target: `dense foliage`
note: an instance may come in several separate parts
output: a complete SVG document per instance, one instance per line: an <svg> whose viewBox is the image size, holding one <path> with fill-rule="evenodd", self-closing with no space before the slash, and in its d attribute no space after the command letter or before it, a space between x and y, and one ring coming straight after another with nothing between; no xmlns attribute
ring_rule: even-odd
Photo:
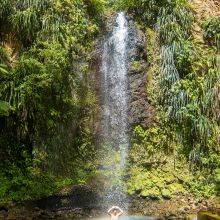
<svg viewBox="0 0 220 220"><path fill-rule="evenodd" d="M134 131L133 146L131 152L131 178L128 189L132 193L139 191L142 196L169 197L174 193L179 190L184 194L184 190L193 192L198 196L210 196L214 194L218 183L218 175L220 166L219 161L219 138L220 133L219 114L220 104L219 95L220 91L219 83L220 77L219 62L220 22L219 17L210 17L202 23L204 43L197 40L193 34L193 24L196 22L194 16L193 7L187 0L161 1L148 0L128 1L124 0L120 2L119 7L126 8L134 16L148 36L147 49L151 66L147 73L149 80L147 87L148 95L152 103L157 110L157 122L145 131L140 126L136 127ZM174 188L172 184L178 184ZM172 181L168 180L172 176ZM181 177L179 180L177 176Z"/></svg>
<svg viewBox="0 0 220 220"><path fill-rule="evenodd" d="M97 34L103 9L104 1L62 0L49 1L41 0L21 0L17 1L7 0L0 0L0 7L0 132L0 178L1 184L0 195L1 199L7 198L15 200L24 199L46 195L56 190L60 183L53 180L54 175L72 176L77 179L75 165L80 165L80 158L87 153L92 146L90 132L87 128L91 112L95 110L95 98L89 87L88 78L88 61L94 38Z"/></svg>

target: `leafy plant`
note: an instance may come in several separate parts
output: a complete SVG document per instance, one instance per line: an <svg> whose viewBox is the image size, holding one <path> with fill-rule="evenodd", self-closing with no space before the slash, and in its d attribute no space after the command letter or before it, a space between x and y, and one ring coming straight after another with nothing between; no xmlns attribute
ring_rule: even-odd
<svg viewBox="0 0 220 220"><path fill-rule="evenodd" d="M211 17L204 21L202 27L203 25L204 33L204 38L209 44L214 45L219 49L220 49L220 17Z"/></svg>
<svg viewBox="0 0 220 220"><path fill-rule="evenodd" d="M200 179L193 184L187 183L183 188L190 190L198 196L210 196L216 193L215 189L214 178L208 174L219 167L217 160L219 160L219 132L219 99L217 94L219 94L219 57L218 53L219 47L219 17L210 18L201 25L204 29L204 38L212 47L199 43L193 39L193 31L194 13L191 6L188 1L183 0L167 1L140 0L136 1L130 1L122 0L119 6L127 9L141 25L142 29L153 28L159 40L155 45L160 48L154 48L154 53L160 49L160 62L156 62L152 63L151 72L151 81L147 86L148 96L152 100L157 112L156 124L146 130L136 127L135 130L133 146L130 157L133 162L141 167L155 160L159 165L160 158L155 158L155 154L171 155L179 161L181 161L183 156L189 162L189 173L198 173ZM130 186L132 193L145 190L142 187L145 181L138 182L139 186L135 189L132 187L135 181L139 181L139 177L135 176ZM161 196L160 192L156 186L154 191L157 196ZM158 148L157 138L161 139L161 148ZM147 166L145 171L149 173L153 166ZM149 195L148 188L143 194ZM206 181L203 176L209 176ZM157 132L152 134L155 127ZM143 174L144 170L138 170ZM170 192L165 192L170 195Z"/></svg>
<svg viewBox="0 0 220 220"><path fill-rule="evenodd" d="M62 181L66 176L70 179L80 179L80 175L86 175L81 171L85 165L82 161L91 156L94 149L90 127L88 125L96 105L96 99L90 87L88 80L88 66L94 38L99 31L100 19L103 13L105 2L101 0L90 1L78 0L53 1L39 0L0 0L0 7L1 42L0 50L0 158L0 171L3 184L0 188L1 196L4 200L14 200L18 201L33 198L37 198L52 194L58 187L69 183L71 181ZM38 157L37 151L43 152L42 157ZM59 165L55 166L54 159Z"/></svg>

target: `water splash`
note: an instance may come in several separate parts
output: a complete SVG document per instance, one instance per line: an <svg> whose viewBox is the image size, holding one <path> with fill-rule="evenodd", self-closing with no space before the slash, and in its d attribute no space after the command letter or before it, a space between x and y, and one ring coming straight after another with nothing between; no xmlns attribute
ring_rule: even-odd
<svg viewBox="0 0 220 220"><path fill-rule="evenodd" d="M125 167L129 143L128 130L128 96L127 61L128 33L128 24L126 18L125 13L121 12L117 14L116 21L111 35L106 40L104 44L102 59L102 103L103 113L102 122L103 144L108 146L113 151L112 156L116 150L119 154L119 158L113 162L114 164L110 170L114 174L110 177L118 183L107 192L107 200L112 201L120 205L125 198L122 195L122 187L121 172Z"/></svg>

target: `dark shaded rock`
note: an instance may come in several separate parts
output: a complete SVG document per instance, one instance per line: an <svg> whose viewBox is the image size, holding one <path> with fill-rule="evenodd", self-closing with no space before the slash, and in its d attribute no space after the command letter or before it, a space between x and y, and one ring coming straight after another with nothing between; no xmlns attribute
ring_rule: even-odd
<svg viewBox="0 0 220 220"><path fill-rule="evenodd" d="M0 219L5 219L7 215L7 211L3 210L1 210L0 213Z"/></svg>
<svg viewBox="0 0 220 220"><path fill-rule="evenodd" d="M139 29L137 27L131 18L128 18L129 34L129 41L128 45L129 49L128 51L129 63L128 73L129 87L129 94L130 98L129 111L129 124L134 125L142 125L143 127L147 127L153 122L154 114L154 109L150 104L146 93L147 81L146 79L148 67L147 59L147 55L145 51L146 38L143 32Z"/></svg>
<svg viewBox="0 0 220 220"><path fill-rule="evenodd" d="M7 212L8 210L8 208L4 206L0 206L0 212L3 211Z"/></svg>
<svg viewBox="0 0 220 220"><path fill-rule="evenodd" d="M36 219L54 219L54 215L55 216L52 212L46 211L42 211Z"/></svg>
<svg viewBox="0 0 220 220"><path fill-rule="evenodd" d="M74 186L67 187L61 190L58 194L45 198L29 203L29 205L33 207L37 207L40 209L45 210L49 210L53 211L66 209L67 210L79 208L82 209L92 209L97 207L98 206L99 196L94 190L87 186L81 185L72 185Z"/></svg>
<svg viewBox="0 0 220 220"><path fill-rule="evenodd" d="M184 220L185 218L186 217L179 216L172 214L165 217L166 220L182 220L180 219Z"/></svg>

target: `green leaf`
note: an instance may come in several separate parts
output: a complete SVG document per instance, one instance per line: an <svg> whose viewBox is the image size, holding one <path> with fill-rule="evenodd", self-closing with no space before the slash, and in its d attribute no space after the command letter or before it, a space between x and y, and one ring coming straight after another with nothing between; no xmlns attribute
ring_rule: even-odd
<svg viewBox="0 0 220 220"><path fill-rule="evenodd" d="M9 114L10 109L11 111L11 107L9 103L4 101L1 101L0 99L0 116L3 115L4 116L8 116Z"/></svg>

